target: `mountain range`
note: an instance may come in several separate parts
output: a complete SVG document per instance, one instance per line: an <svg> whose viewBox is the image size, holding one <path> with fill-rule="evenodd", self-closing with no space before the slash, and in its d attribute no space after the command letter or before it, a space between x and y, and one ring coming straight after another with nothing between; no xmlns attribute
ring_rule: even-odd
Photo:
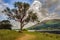
<svg viewBox="0 0 60 40"><path fill-rule="evenodd" d="M46 20L40 23L28 28L26 29L33 30L60 30L60 19L54 19L50 20Z"/></svg>

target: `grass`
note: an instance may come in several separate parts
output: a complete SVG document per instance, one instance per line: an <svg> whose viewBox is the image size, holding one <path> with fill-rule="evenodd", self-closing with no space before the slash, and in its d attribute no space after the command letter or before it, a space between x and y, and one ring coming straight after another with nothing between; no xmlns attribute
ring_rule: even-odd
<svg viewBox="0 0 60 40"><path fill-rule="evenodd" d="M15 32L17 31L9 30L0 30L0 40L14 40L19 36L20 36L21 33Z"/></svg>
<svg viewBox="0 0 60 40"><path fill-rule="evenodd" d="M26 32L26 31L22 33L17 32L12 30L0 30L0 40L14 40L18 38L18 37L22 38L20 37L24 35L22 34L26 34L33 35L36 37L33 39L30 40L60 40L60 34L51 34L53 33L49 34L51 33L46 33L34 32Z"/></svg>
<svg viewBox="0 0 60 40"><path fill-rule="evenodd" d="M54 34L46 33L34 32L25 32L26 34L30 34L35 36L35 38L33 39L30 40L60 40L60 34Z"/></svg>

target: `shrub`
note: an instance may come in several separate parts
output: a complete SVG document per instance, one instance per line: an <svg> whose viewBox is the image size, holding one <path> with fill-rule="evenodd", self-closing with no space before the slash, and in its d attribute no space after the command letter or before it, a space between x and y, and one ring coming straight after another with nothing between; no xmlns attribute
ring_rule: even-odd
<svg viewBox="0 0 60 40"><path fill-rule="evenodd" d="M10 29L11 31L12 24L11 26L10 21L6 20L4 20L0 22L0 29Z"/></svg>

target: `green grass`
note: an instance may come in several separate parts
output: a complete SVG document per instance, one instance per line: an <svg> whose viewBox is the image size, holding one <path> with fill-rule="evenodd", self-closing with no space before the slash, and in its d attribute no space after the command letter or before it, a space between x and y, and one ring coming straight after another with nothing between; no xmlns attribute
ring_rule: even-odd
<svg viewBox="0 0 60 40"><path fill-rule="evenodd" d="M33 40L60 40L60 34L54 34L46 33L34 32L26 32L27 34L31 34L35 36L35 39L30 39Z"/></svg>
<svg viewBox="0 0 60 40"><path fill-rule="evenodd" d="M0 30L0 40L14 40L19 37L24 36L21 34L27 34L34 35L36 37L33 39L30 40L60 40L60 34L54 34L46 33L34 32L26 32L26 31L22 33L17 32L12 30Z"/></svg>
<svg viewBox="0 0 60 40"><path fill-rule="evenodd" d="M0 40L15 40L19 35L20 37L20 33L17 32L12 30L0 30Z"/></svg>

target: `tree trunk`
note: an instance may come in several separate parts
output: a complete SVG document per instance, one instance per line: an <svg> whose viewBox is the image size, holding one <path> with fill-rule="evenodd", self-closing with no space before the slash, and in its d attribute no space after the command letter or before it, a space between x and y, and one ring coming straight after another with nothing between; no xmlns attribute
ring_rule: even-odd
<svg viewBox="0 0 60 40"><path fill-rule="evenodd" d="M20 32L24 31L23 30L23 23L21 21L19 33Z"/></svg>
<svg viewBox="0 0 60 40"><path fill-rule="evenodd" d="M23 25L22 27L22 22L21 25L20 29L22 32Z"/></svg>

